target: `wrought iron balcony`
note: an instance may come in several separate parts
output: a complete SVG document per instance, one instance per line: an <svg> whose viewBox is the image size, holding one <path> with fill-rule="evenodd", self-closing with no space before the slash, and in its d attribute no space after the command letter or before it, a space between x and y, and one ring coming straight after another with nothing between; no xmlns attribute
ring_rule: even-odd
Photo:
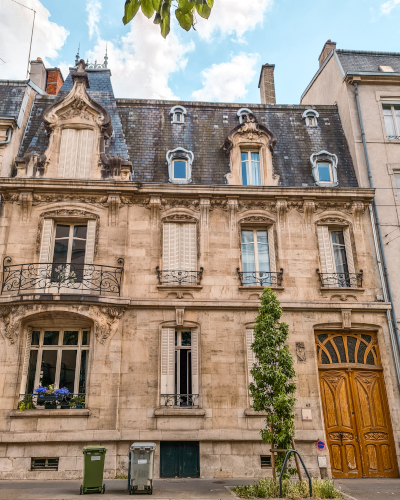
<svg viewBox="0 0 400 500"><path fill-rule="evenodd" d="M3 260L3 279L2 283L1 294L16 292L19 294L26 292L39 292L43 290L48 293L68 293L68 290L75 290L84 293L105 295L112 294L120 295L122 274L124 267L124 259L118 258L119 267L105 266L89 264L74 264L68 263L64 264L54 263L35 263L12 265L7 265L12 261L11 257L6 256Z"/></svg>
<svg viewBox="0 0 400 500"><path fill-rule="evenodd" d="M282 281L283 277L283 270L281 267L280 272L264 272L260 271L246 272L241 272L239 267L237 269L238 275L242 286L255 286L272 287L281 286Z"/></svg>
<svg viewBox="0 0 400 500"><path fill-rule="evenodd" d="M161 285L200 285L202 277L203 271L203 267L200 268L200 271L173 270L160 270L158 265L156 269L160 286Z"/></svg>
<svg viewBox="0 0 400 500"><path fill-rule="evenodd" d="M42 395L35 393L33 394L20 394L20 399L18 405L18 409L22 411L30 409L85 409L85 393L63 395L47 394Z"/></svg>
<svg viewBox="0 0 400 500"><path fill-rule="evenodd" d="M171 407L181 407L198 408L198 400L199 394L161 394L162 402L162 406Z"/></svg>
<svg viewBox="0 0 400 500"><path fill-rule="evenodd" d="M318 268L316 270L322 287L327 288L335 288L339 287L344 288L362 288L363 282L363 270L360 270L359 273L320 273Z"/></svg>
<svg viewBox="0 0 400 500"><path fill-rule="evenodd" d="M387 136L388 140L400 140L400 136Z"/></svg>

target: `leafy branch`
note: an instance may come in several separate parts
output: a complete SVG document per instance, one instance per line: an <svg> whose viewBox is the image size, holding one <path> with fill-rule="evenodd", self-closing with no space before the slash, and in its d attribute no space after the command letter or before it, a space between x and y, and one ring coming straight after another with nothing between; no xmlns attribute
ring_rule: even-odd
<svg viewBox="0 0 400 500"><path fill-rule="evenodd" d="M172 5L173 0L126 0L125 5L125 10L123 20L124 25L128 24L136 15L140 8L145 16L150 19L155 14L153 23L160 25L161 34L165 39L170 31L171 8L175 8L175 16L179 24L184 30L189 31L194 26L196 13L207 20L210 15L211 11L214 4L214 0L176 0L176 4Z"/></svg>

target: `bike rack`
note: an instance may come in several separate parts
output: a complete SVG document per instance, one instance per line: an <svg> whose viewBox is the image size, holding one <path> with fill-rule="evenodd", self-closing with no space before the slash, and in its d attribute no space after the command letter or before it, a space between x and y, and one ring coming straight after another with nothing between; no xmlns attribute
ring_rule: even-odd
<svg viewBox="0 0 400 500"><path fill-rule="evenodd" d="M284 462L281 471L279 479L280 491L280 498L282 498L282 477L286 468L287 462L289 457L291 453L295 453L299 458L308 478L309 484L309 488L310 498L312 498L312 482L308 472L299 453L295 450L288 450L285 456Z"/></svg>

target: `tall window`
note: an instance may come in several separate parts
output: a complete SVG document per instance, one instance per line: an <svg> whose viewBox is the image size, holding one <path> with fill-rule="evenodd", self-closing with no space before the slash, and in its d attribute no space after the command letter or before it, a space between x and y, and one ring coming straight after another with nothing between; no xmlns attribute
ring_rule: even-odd
<svg viewBox="0 0 400 500"><path fill-rule="evenodd" d="M265 278L265 273L270 273L270 263L268 239L268 230L246 229L241 230L242 269L243 273L243 285L248 286L260 285L260 278ZM265 283L267 285L272 283L268 274Z"/></svg>
<svg viewBox="0 0 400 500"><path fill-rule="evenodd" d="M31 348L29 362L26 393L31 394L39 385L44 387L53 384L55 388L62 388L66 387L72 394L86 393L86 384L88 363L89 343L90 331L83 329L56 329L52 330L38 329L32 332Z"/></svg>
<svg viewBox="0 0 400 500"><path fill-rule="evenodd" d="M332 181L331 164L327 162L318 162L317 164L318 180L319 184L328 183L332 183Z"/></svg>
<svg viewBox="0 0 400 500"><path fill-rule="evenodd" d="M94 131L87 129L82 130L72 129L64 129L62 132L61 138L59 164L58 174L60 178L90 178L90 174L94 141Z"/></svg>
<svg viewBox="0 0 400 500"><path fill-rule="evenodd" d="M247 152L242 151L241 154L242 183L244 185L248 185L261 186L261 180L260 159L259 152L245 151Z"/></svg>
<svg viewBox="0 0 400 500"><path fill-rule="evenodd" d="M87 232L87 225L63 224L57 224L55 232L53 258L53 266L52 275L53 279L58 280L61 272L70 274L72 270L76 276L76 280L82 280L84 269Z"/></svg>
<svg viewBox="0 0 400 500"><path fill-rule="evenodd" d="M180 395L180 405L188 405L190 402L192 391L192 363L191 340L191 330L187 331L175 330L175 394Z"/></svg>
<svg viewBox="0 0 400 500"><path fill-rule="evenodd" d="M186 180L187 178L187 161L183 159L177 159L173 160L173 175L172 180Z"/></svg>
<svg viewBox="0 0 400 500"><path fill-rule="evenodd" d="M163 224L163 283L173 283L179 280L181 284L196 284L197 276L197 232L195 223L179 223L167 222Z"/></svg>
<svg viewBox="0 0 400 500"><path fill-rule="evenodd" d="M343 231L331 231L331 235L333 250L334 261L336 270L336 273L344 275L343 276L344 283L339 286L348 286L345 281L348 280L348 276L347 276L349 272L348 268L346 252L346 248Z"/></svg>
<svg viewBox="0 0 400 500"><path fill-rule="evenodd" d="M393 104L383 104L383 112L386 130L387 137L389 140L393 140L400 139L400 104L397 105Z"/></svg>

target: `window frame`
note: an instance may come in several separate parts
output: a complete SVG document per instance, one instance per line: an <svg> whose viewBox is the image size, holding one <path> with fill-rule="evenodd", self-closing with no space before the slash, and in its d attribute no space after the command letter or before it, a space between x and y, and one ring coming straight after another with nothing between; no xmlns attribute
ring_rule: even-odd
<svg viewBox="0 0 400 500"><path fill-rule="evenodd" d="M192 330L189 328L180 327L176 327L175 332L175 375L174 379L175 389L175 395L193 394L193 373L192 350ZM180 385L181 363L180 357L177 353L183 350L190 352L190 379L186 381L188 386L190 381L191 388L189 392L182 392ZM191 341L190 346L182 346L182 332L190 332L191 336Z"/></svg>
<svg viewBox="0 0 400 500"><path fill-rule="evenodd" d="M319 114L316 110L312 109L306 109L302 115L302 117L305 121L305 126L313 128L318 127L318 122ZM313 119L314 123L310 123L310 122L311 117Z"/></svg>
<svg viewBox="0 0 400 500"><path fill-rule="evenodd" d="M187 113L186 109L182 106L181 105L177 105L173 107L172 107L170 111L171 117L171 123L174 124L181 124L185 123L185 116ZM177 120L177 117L178 113L181 117L181 120Z"/></svg>
<svg viewBox="0 0 400 500"><path fill-rule="evenodd" d="M171 176L172 181L176 183L183 182L187 182L188 180L188 162L187 158L182 158L176 157L172 159L172 178ZM184 178L178 177L180 178L175 177L175 162L179 162L178 161L184 162L185 164L185 176Z"/></svg>
<svg viewBox="0 0 400 500"><path fill-rule="evenodd" d="M240 147L240 173L242 185L248 187L258 187L263 186L262 160L262 156L260 148L248 147ZM247 184L243 184L243 162L248 162L249 168L248 167L249 176L248 180L252 180L252 164L251 153L257 153L259 160L258 159L260 184L253 184L249 183ZM248 160L242 160L242 154L247 154Z"/></svg>
<svg viewBox="0 0 400 500"><path fill-rule="evenodd" d="M172 150L168 150L166 154L166 159L168 167L169 182L176 184L189 184L192 180L192 164L194 160L194 156L193 152L185 149L181 147L178 147ZM186 161L186 179L178 178L178 179L174 177L174 160L181 160Z"/></svg>
<svg viewBox="0 0 400 500"><path fill-rule="evenodd" d="M400 112L399 115L399 122L397 122L395 111L395 106L399 106L399 113L400 111L400 100L397 104L393 101L389 101L381 100L382 107L382 111L384 127L386 140L393 141L400 140ZM394 136L389 136L386 124L385 117L385 111L384 106L390 106L390 111L391 111L390 115L392 119L393 126L395 134Z"/></svg>
<svg viewBox="0 0 400 500"><path fill-rule="evenodd" d="M55 243L57 239L68 239L66 238L56 238L57 225L64 226L70 226L68 240L67 260L65 264L71 264L73 241L75 239L82 241L85 241L85 256L86 258L86 253L88 229L88 223L72 222L72 223L60 221L54 221L54 235L51 244L52 245L51 250L51 262L54 262ZM85 239L73 236L73 230L75 226L86 226L86 237Z"/></svg>
<svg viewBox="0 0 400 500"><path fill-rule="evenodd" d="M328 160L321 160L316 162L317 167L316 170L318 178L318 184L321 185L332 185L333 181L333 173L332 162L331 162ZM321 181L320 178L319 166L321 165L325 165L326 163L329 167L330 180L328 181Z"/></svg>
<svg viewBox="0 0 400 500"><path fill-rule="evenodd" d="M254 244L254 252L255 272L260 272L259 267L260 267L259 260L259 256L258 247L259 243L257 237L257 231L265 231L267 234L267 242L269 262L269 266L270 270L264 272L271 272L271 262L269 236L268 228L249 226L249 227L245 225L240 227L240 236L243 231L253 231L253 242L244 244L247 245ZM243 252L241 251L241 267L243 272ZM240 239L241 250L243 244L241 237ZM260 243L263 244L265 243Z"/></svg>
<svg viewBox="0 0 400 500"><path fill-rule="evenodd" d="M58 471L59 465L59 457L31 457L31 471L35 471L40 470L38 471L49 470ZM44 467L34 467L34 461L36 461L37 460L43 460L45 464ZM48 463L49 460L57 460L57 465L55 466L49 466Z"/></svg>

